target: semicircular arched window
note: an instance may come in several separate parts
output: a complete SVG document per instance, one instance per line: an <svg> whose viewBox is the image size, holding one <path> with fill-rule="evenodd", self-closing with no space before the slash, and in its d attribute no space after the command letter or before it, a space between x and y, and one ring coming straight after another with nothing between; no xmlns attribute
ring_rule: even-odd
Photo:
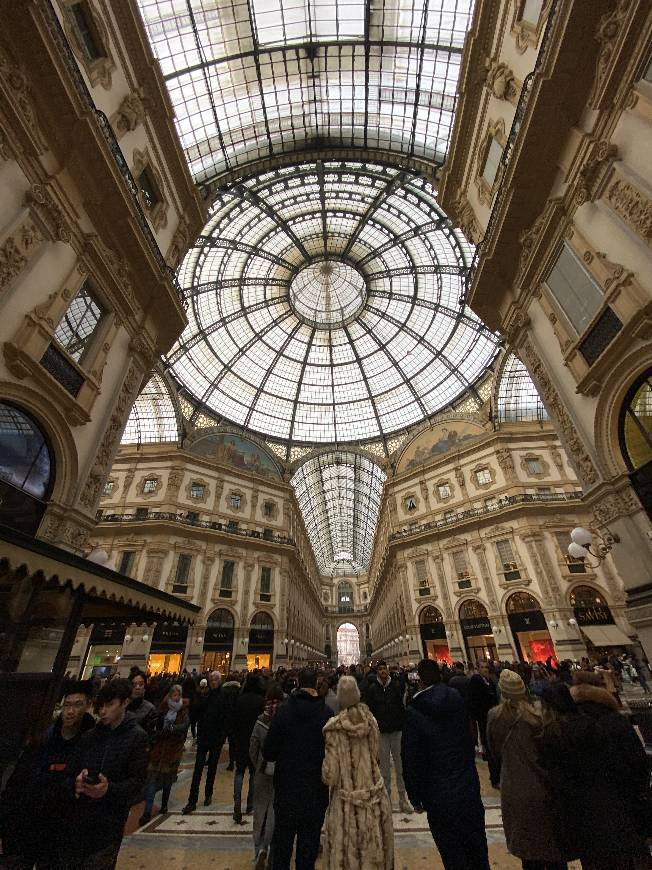
<svg viewBox="0 0 652 870"><path fill-rule="evenodd" d="M648 371L632 385L623 403L619 424L620 441L624 459L630 470L637 470L652 461L652 371Z"/></svg>
<svg viewBox="0 0 652 870"><path fill-rule="evenodd" d="M460 618L465 619L470 619L483 618L488 616L488 612L485 606L479 601L474 598L463 603L460 608Z"/></svg>
<svg viewBox="0 0 652 870"><path fill-rule="evenodd" d="M36 422L27 414L15 406L0 401L0 522L31 535L36 531L46 506L46 502L51 493L54 480L54 462L52 453L45 436Z"/></svg>
<svg viewBox="0 0 652 870"><path fill-rule="evenodd" d="M234 625L234 619L231 613L223 607L212 612L208 618L206 626L211 627L233 629Z"/></svg>
<svg viewBox="0 0 652 870"><path fill-rule="evenodd" d="M266 612L261 611L253 615L250 625L251 628L258 629L264 629L273 631L274 625L272 617Z"/></svg>
<svg viewBox="0 0 652 870"><path fill-rule="evenodd" d="M506 609L507 613L517 613L535 611L540 610L540 605L533 596L526 592L516 592L510 596L506 604Z"/></svg>
<svg viewBox="0 0 652 870"><path fill-rule="evenodd" d="M421 625L434 624L443 622L443 617L440 611L436 608L432 606L428 606L420 613L419 621Z"/></svg>

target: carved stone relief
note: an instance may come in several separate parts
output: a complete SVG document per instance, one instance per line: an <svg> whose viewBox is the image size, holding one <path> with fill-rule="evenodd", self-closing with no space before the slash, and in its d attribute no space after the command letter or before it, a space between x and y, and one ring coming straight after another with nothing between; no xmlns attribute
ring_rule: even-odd
<svg viewBox="0 0 652 870"><path fill-rule="evenodd" d="M39 244L45 239L32 218L28 218L18 227L0 245L0 291L6 289L18 276L23 270Z"/></svg>
<svg viewBox="0 0 652 870"><path fill-rule="evenodd" d="M486 61L486 66L487 72L485 82L486 86L493 95L495 97L500 100L505 100L515 105L517 104L520 92L520 86L517 82L514 73L506 63L499 62L497 58L493 58Z"/></svg>
<svg viewBox="0 0 652 870"><path fill-rule="evenodd" d="M122 137L127 132L135 130L138 125L143 123L148 105L141 91L137 89L125 96L120 105L116 113L111 120L112 125L118 139Z"/></svg>
<svg viewBox="0 0 652 870"><path fill-rule="evenodd" d="M652 200L626 179L616 173L608 183L604 199L612 209L635 233L649 245L652 240Z"/></svg>

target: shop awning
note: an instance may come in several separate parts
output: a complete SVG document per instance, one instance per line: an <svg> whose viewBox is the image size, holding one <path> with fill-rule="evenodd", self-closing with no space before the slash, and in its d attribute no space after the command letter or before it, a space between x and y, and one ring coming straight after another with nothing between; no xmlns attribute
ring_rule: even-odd
<svg viewBox="0 0 652 870"><path fill-rule="evenodd" d="M586 635L593 645L597 647L610 646L627 646L632 644L631 640L617 625L604 625L602 626L581 626L582 632Z"/></svg>
<svg viewBox="0 0 652 870"><path fill-rule="evenodd" d="M62 587L66 586L84 591L84 602L81 615L81 623L88 623L98 619L112 619L138 623L167 621L188 624L194 623L201 608L170 593L164 592L127 577L113 570L45 542L0 526L0 574L4 576L18 571L22 576L40 574L48 584L54 583Z"/></svg>

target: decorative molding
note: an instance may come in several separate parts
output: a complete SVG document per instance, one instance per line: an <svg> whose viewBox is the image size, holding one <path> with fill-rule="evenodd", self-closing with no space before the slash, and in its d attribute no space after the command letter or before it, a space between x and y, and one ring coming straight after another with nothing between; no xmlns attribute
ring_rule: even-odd
<svg viewBox="0 0 652 870"><path fill-rule="evenodd" d="M607 184L603 199L622 221L648 245L652 243L652 200L638 189L635 185L625 178L619 171L615 170Z"/></svg>
<svg viewBox="0 0 652 870"><path fill-rule="evenodd" d="M557 422L559 432L563 440L564 446L573 463L577 476L584 487L589 488L598 481L599 476L591 458L585 448L575 427L534 346L528 337L520 349L520 353L536 385L548 411Z"/></svg>
<svg viewBox="0 0 652 870"><path fill-rule="evenodd" d="M149 204L141 189L139 193L139 198L144 211L151 223L155 232L166 227L168 222L168 214L169 205L165 193L165 187L160 173L152 161L147 147L144 151L134 149L133 156L132 173L137 183L142 173L146 170L155 186L155 191L158 201L153 205Z"/></svg>
<svg viewBox="0 0 652 870"><path fill-rule="evenodd" d="M488 490L496 483L496 473L494 468L487 462L482 462L473 467L471 472L475 489L480 490ZM490 476L490 482L484 483L480 483L477 476L480 471L485 471L485 470L489 472Z"/></svg>
<svg viewBox="0 0 652 870"><path fill-rule="evenodd" d="M19 121L28 145L39 155L43 153L47 147L38 119L37 113L34 106L33 95L28 85L27 78L21 68L13 62L0 46L0 102L4 98ZM3 153L6 153L7 145L2 148ZM3 136L4 142L8 140Z"/></svg>
<svg viewBox="0 0 652 870"><path fill-rule="evenodd" d="M38 184L33 184L25 195L25 204L30 210L31 215L43 233L49 240L54 242L59 241L67 243L71 242L71 232L63 212L45 186Z"/></svg>
<svg viewBox="0 0 652 870"><path fill-rule="evenodd" d="M641 506L633 490L628 489L618 493L611 493L601 496L598 504L593 507L593 513L599 527L605 527L613 521L622 517L627 517L641 509Z"/></svg>
<svg viewBox="0 0 652 870"><path fill-rule="evenodd" d="M545 22L550 9L551 0L547 0L543 3L539 18L536 24L532 24L523 19L522 16L525 4L525 0L513 0L514 6L511 27L511 32L515 39L517 51L521 54L525 53L528 48L536 48Z"/></svg>
<svg viewBox="0 0 652 870"><path fill-rule="evenodd" d="M136 490L139 498L148 499L152 499L162 494L162 475L154 473L148 473L141 476L137 484ZM150 480L156 480L156 485L153 491L147 492L144 491L145 483Z"/></svg>
<svg viewBox="0 0 652 870"><path fill-rule="evenodd" d="M135 130L139 125L143 123L149 106L149 102L144 96L141 89L138 88L125 96L122 101L116 112L112 117L110 122L116 134L116 136L119 140L125 133Z"/></svg>
<svg viewBox="0 0 652 870"><path fill-rule="evenodd" d="M110 90L112 83L112 72L117 68L109 47L110 44L106 27L101 16L94 7L92 0L85 0L83 5L84 11L90 18L89 24L97 31L94 35L99 42L98 49L101 48L104 54L93 61L89 59L84 46L79 36L78 29L71 8L78 0L60 0L59 4L63 13L63 25L66 36L72 50L80 64L88 76L91 86L101 85L105 90Z"/></svg>
<svg viewBox="0 0 652 870"><path fill-rule="evenodd" d="M460 228L468 240L476 244L480 242L482 238L483 232L474 210L465 193L461 193L455 201L453 213Z"/></svg>
<svg viewBox="0 0 652 870"><path fill-rule="evenodd" d="M549 463L546 462L541 455L532 452L528 452L521 457L520 462L520 467L528 477L540 479L550 476L550 468ZM529 470L527 464L528 460L534 460L538 461L541 467L541 472L533 472Z"/></svg>
<svg viewBox="0 0 652 870"><path fill-rule="evenodd" d="M28 216L0 245L0 291L7 289L15 280L25 268L40 243L44 241L44 236L33 219Z"/></svg>
<svg viewBox="0 0 652 870"><path fill-rule="evenodd" d="M506 481L510 482L516 480L516 473L514 461L511 452L508 448L498 448L495 452L495 456L499 466L505 477Z"/></svg>
<svg viewBox="0 0 652 870"><path fill-rule="evenodd" d="M517 81L513 72L507 64L499 61L497 57L486 60L486 74L485 85L494 97L499 100L505 100L516 106L519 98L521 87L521 83Z"/></svg>
<svg viewBox="0 0 652 870"><path fill-rule="evenodd" d="M505 121L502 117L495 121L489 121L487 128L478 148L476 158L476 168L474 182L478 191L478 197L480 202L489 206L491 205L494 195L500 184L505 167L500 163L491 186L484 176L484 171L492 140L497 140L503 150L507 144L507 136L505 130Z"/></svg>
<svg viewBox="0 0 652 870"><path fill-rule="evenodd" d="M185 489L186 496L189 501L194 504L205 504L208 500L210 496L210 487L209 482L202 478L198 477L190 477L189 481L186 486ZM195 485L201 485L203 488L203 496L199 498L192 496L192 487ZM168 489L169 487L169 477L168 479Z"/></svg>
<svg viewBox="0 0 652 870"><path fill-rule="evenodd" d="M165 501L176 501L184 478L184 470L181 468L175 468L173 467L168 474L167 480L167 484L165 492Z"/></svg>

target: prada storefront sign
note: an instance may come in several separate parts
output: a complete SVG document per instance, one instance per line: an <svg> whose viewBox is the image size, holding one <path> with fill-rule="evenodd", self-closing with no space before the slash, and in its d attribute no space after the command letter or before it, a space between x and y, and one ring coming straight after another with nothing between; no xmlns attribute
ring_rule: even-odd
<svg viewBox="0 0 652 870"><path fill-rule="evenodd" d="M205 633L204 640L204 650L225 651L230 651L233 645L234 631L233 627L219 626L208 626Z"/></svg>
<svg viewBox="0 0 652 870"><path fill-rule="evenodd" d="M429 623L421 624L420 629L421 637L423 641L439 639L445 639L446 635L444 622L435 622L433 623Z"/></svg>
<svg viewBox="0 0 652 870"><path fill-rule="evenodd" d="M464 618L460 620L463 634L466 636L491 635L492 633L491 625L488 617L479 617L477 618Z"/></svg>
<svg viewBox="0 0 652 870"><path fill-rule="evenodd" d="M274 631L272 628L251 628L249 632L249 642L248 646L250 651L265 651L273 649Z"/></svg>
<svg viewBox="0 0 652 870"><path fill-rule="evenodd" d="M160 623L155 627L151 648L153 652L185 651L188 628L187 626L173 623L167 624Z"/></svg>
<svg viewBox="0 0 652 870"><path fill-rule="evenodd" d="M575 607L574 612L579 626L603 625L614 624L614 620L609 607L602 605L596 605L587 607Z"/></svg>
<svg viewBox="0 0 652 870"><path fill-rule="evenodd" d="M532 611L518 612L508 614L509 623L513 631L518 632L523 632L547 630L547 626L544 614L539 610Z"/></svg>

